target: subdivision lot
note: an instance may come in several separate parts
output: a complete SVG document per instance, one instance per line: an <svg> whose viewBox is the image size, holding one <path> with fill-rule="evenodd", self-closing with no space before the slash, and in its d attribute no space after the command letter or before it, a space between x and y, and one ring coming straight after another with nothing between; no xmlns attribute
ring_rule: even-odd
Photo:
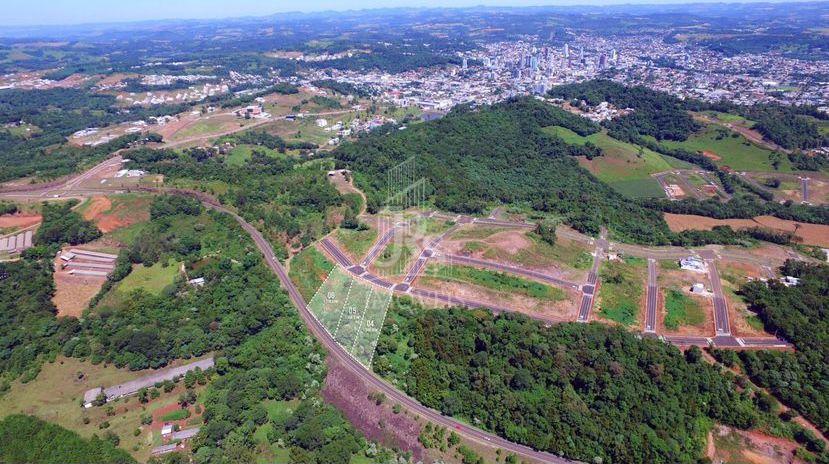
<svg viewBox="0 0 829 464"><path fill-rule="evenodd" d="M493 306L507 308L511 311L520 312L538 319L563 322L574 319L576 314L576 303L578 299L575 291L567 291L563 299L556 297L552 299L547 298L543 299L529 296L513 290L493 289L488 286L481 285L458 279L447 280L444 276L434 277L428 274L423 274L413 283L419 288L436 291L442 294L458 298L476 301L482 301ZM445 306L438 301L425 301L436 306Z"/></svg>
<svg viewBox="0 0 829 464"><path fill-rule="evenodd" d="M750 280L754 280L768 277L769 270L758 265L730 260L719 260L718 268L722 283L724 294L728 303L729 317L732 333L737 336L772 336L765 331L763 323L757 315L749 311L743 299L738 293L740 287Z"/></svg>
<svg viewBox="0 0 829 464"><path fill-rule="evenodd" d="M442 241L438 250L444 254L467 256L496 262L507 265L521 267L541 272L566 280L578 282L585 280L587 272L592 262L591 250L584 244L558 236L555 245L549 245L534 234L525 229L507 228L467 224L461 226Z"/></svg>
<svg viewBox="0 0 829 464"><path fill-rule="evenodd" d="M657 321L662 321L662 332L680 335L698 335L707 336L714 333L713 314L713 305L710 293L711 286L707 273L694 272L680 269L677 260L662 260L658 262L659 269L658 284L663 296L663 305ZM702 284L706 290L706 294L692 294L691 289L694 284Z"/></svg>
<svg viewBox="0 0 829 464"><path fill-rule="evenodd" d="M595 312L600 318L626 326L633 327L640 323L642 308L644 304L647 271L646 270L646 261L640 258L630 258L615 259L602 262L599 272L600 285L596 305L597 311Z"/></svg>

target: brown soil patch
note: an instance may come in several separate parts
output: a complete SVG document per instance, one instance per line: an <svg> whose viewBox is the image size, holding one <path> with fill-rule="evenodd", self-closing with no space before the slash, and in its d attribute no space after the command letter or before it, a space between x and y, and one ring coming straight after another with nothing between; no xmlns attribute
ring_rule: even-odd
<svg viewBox="0 0 829 464"><path fill-rule="evenodd" d="M544 301L518 294L498 292L478 286L461 282L449 282L422 275L413 283L417 286L460 298L487 303L512 311L522 313L536 319L545 320L551 322L566 322L574 319L576 315L578 302L580 301L576 292L566 290L568 298L559 302ZM443 302L429 301L428 303L438 306L446 306Z"/></svg>
<svg viewBox="0 0 829 464"><path fill-rule="evenodd" d="M752 327L748 322L748 318L753 315L748 309L744 301L736 293L742 285L750 280L765 277L763 270L757 265L727 260L721 260L718 265L727 302L731 329L734 336L772 336L770 334Z"/></svg>
<svg viewBox="0 0 829 464"><path fill-rule="evenodd" d="M375 391L367 386L360 378L337 362L332 356L327 357L328 370L322 394L325 401L342 411L348 420L370 440L379 442L389 447L411 452L415 461L423 461L426 452L418 440L421 429L420 423L405 410L397 414L392 411L393 404L388 401L378 405L368 397Z"/></svg>
<svg viewBox="0 0 829 464"><path fill-rule="evenodd" d="M802 462L795 458L794 451L799 447L795 442L770 436L757 431L743 431L724 426L719 426L712 432L720 438L726 437L730 444L722 449L716 449L714 462L748 462L754 464L777 464L785 462Z"/></svg>
<svg viewBox="0 0 829 464"><path fill-rule="evenodd" d="M90 204L83 213L83 217L94 222L99 229L104 233L108 233L124 227L149 220L149 213L146 207L146 203L139 200L135 201L127 201L123 203L118 203L113 206L113 202L107 197L93 197Z"/></svg>
<svg viewBox="0 0 829 464"><path fill-rule="evenodd" d="M104 277L88 277L72 276L68 274L57 271L54 275L56 290L52 300L58 311L58 316L75 317L80 317L93 297L98 293L106 280Z"/></svg>
<svg viewBox="0 0 829 464"><path fill-rule="evenodd" d="M722 158L714 152L705 150L702 154L707 158L711 159L713 161L720 161Z"/></svg>
<svg viewBox="0 0 829 464"><path fill-rule="evenodd" d="M0 228L25 228L41 222L43 216L28 214L15 214L11 215L6 215L0 216Z"/></svg>
<svg viewBox="0 0 829 464"><path fill-rule="evenodd" d="M98 219L104 213L110 210L112 205L111 201L107 198L102 196L96 196L91 199L89 205L83 213L83 218L90 221Z"/></svg>
<svg viewBox="0 0 829 464"><path fill-rule="evenodd" d="M803 244L829 247L829 225L799 223L770 216L761 216L751 219L731 219L721 220L702 216L665 213L664 217L671 231L678 232L685 230L709 230L716 226L727 225L736 229L760 227L786 232L792 232Z"/></svg>

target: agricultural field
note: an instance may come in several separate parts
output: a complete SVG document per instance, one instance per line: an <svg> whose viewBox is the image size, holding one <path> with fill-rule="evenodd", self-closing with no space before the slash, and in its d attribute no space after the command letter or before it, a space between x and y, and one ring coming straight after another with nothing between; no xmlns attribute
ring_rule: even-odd
<svg viewBox="0 0 829 464"><path fill-rule="evenodd" d="M686 140L681 142L667 140L660 143L670 148L682 148L690 151L704 154L717 164L735 171L768 171L791 172L791 164L785 155L777 156L778 164L777 168L773 165L774 159L770 150L759 146L749 141L742 135L718 124L709 124Z"/></svg>
<svg viewBox="0 0 829 464"><path fill-rule="evenodd" d="M122 228L128 227L150 220L150 215L149 211L152 200L152 195L130 193L107 196L94 197L78 206L77 211L87 220L93 221L103 234L110 233Z"/></svg>
<svg viewBox="0 0 829 464"><path fill-rule="evenodd" d="M120 438L120 447L128 451L142 463L149 459L151 449L160 443L161 416L180 409L177 403L179 395L186 389L181 382L175 384L175 388L168 392L158 389L160 395L144 404L140 403L136 397L130 397L112 402L105 406L85 409L80 405L85 391L102 385L109 386L125 382L147 374L152 371L131 371L104 364L94 364L76 359L59 356L54 362L46 363L37 378L25 384L15 381L4 395L0 397L0 417L18 413L30 414L72 430L87 438L112 432ZM182 422L197 426L202 420L191 413L191 418ZM141 419L147 416L154 418L152 424L142 424ZM198 392L204 387L198 386L194 389Z"/></svg>
<svg viewBox="0 0 829 464"><path fill-rule="evenodd" d="M263 146L259 146L244 144L240 144L233 148L226 156L226 163L232 166L241 166L251 159L254 150L261 152L267 156L275 158L285 157L285 155L276 151Z"/></svg>
<svg viewBox="0 0 829 464"><path fill-rule="evenodd" d="M544 129L571 144L583 144L590 142L602 150L603 155L592 160L580 158L579 163L598 178L626 196L633 198L664 197L664 192L660 185L651 175L655 173L669 170L674 167L660 154L648 149L614 139L605 133L600 132L583 137L568 129L557 126L552 126Z"/></svg>
<svg viewBox="0 0 829 464"><path fill-rule="evenodd" d="M638 325L644 291L646 271L646 263L644 259L627 257L629 258L602 262L599 272L601 283L598 294L597 313L601 318L626 326Z"/></svg>
<svg viewBox="0 0 829 464"><path fill-rule="evenodd" d="M664 217L671 231L678 232L685 230L709 230L716 226L727 225L735 229L759 227L784 232L790 232L794 234L794 241L806 245L829 247L829 225L805 223L799 223L795 221L781 219L771 216L759 216L752 219L725 219L721 220L703 216L665 213Z"/></svg>
<svg viewBox="0 0 829 464"><path fill-rule="evenodd" d="M708 118L713 119L720 122L733 124L737 124L744 127L748 128L752 128L756 123L753 121L747 119L742 116L734 114L715 111L704 111L702 114Z"/></svg>

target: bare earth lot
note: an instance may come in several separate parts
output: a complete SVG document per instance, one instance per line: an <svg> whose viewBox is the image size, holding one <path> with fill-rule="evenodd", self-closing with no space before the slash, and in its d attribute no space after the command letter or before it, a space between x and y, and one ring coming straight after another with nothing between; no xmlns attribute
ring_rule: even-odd
<svg viewBox="0 0 829 464"><path fill-rule="evenodd" d="M716 226L727 225L735 229L760 227L788 232L795 232L795 236L801 240L803 244L829 247L829 225L799 223L770 216L759 216L752 219L730 219L722 220L702 216L665 213L664 217L670 229L675 232L686 230L709 230Z"/></svg>

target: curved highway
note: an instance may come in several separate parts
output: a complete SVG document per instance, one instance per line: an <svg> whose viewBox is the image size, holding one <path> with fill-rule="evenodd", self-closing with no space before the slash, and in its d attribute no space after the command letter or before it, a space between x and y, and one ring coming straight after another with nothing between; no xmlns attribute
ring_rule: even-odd
<svg viewBox="0 0 829 464"><path fill-rule="evenodd" d="M487 447L493 447L540 463L567 464L576 462L549 453L537 451L527 446L514 443L497 436L443 415L439 412L427 407L400 391L393 385L378 377L368 368L355 359L340 346L311 313L304 299L275 255L271 246L259 231L239 215L219 204L216 199L202 192L182 189L142 187L133 189L142 191L188 195L199 199L207 208L232 216L251 237L257 247L264 256L266 263L279 279L309 330L326 349L334 359L357 376L368 386L384 393L386 397L433 423L454 431L467 439ZM81 189L79 184L99 170L112 165L114 159L110 158L85 173L65 181L63 184L42 186L39 190L30 185L20 189L0 192L0 197L42 199L53 192L60 196L74 195L81 196L108 193L112 193L113 189Z"/></svg>

